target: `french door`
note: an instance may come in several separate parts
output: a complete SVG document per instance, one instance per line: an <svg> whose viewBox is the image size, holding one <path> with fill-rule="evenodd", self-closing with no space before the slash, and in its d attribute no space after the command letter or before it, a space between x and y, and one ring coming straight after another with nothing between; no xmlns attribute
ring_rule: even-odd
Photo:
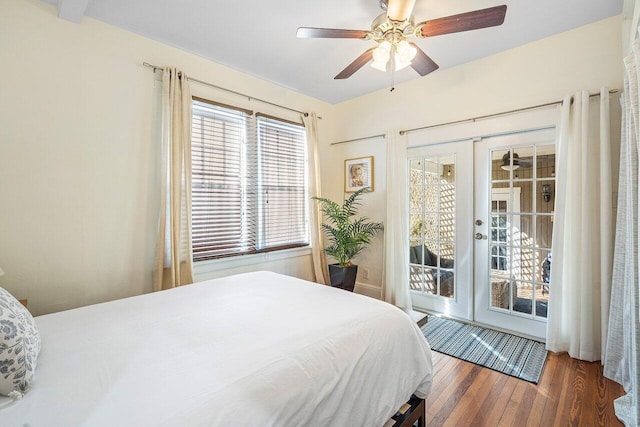
<svg viewBox="0 0 640 427"><path fill-rule="evenodd" d="M555 190L555 129L544 130L416 148L408 150L409 164L410 286L414 306L420 308L539 338L545 338L551 262L551 243Z"/></svg>
<svg viewBox="0 0 640 427"><path fill-rule="evenodd" d="M481 323L540 338L545 338L548 303L555 192L555 129L482 139L475 144L475 200L474 231L476 235L474 264L475 301L474 320Z"/></svg>

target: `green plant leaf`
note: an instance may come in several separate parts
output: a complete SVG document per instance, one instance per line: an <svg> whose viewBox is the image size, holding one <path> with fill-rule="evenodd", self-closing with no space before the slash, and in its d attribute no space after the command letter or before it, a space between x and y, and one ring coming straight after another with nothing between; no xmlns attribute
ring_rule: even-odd
<svg viewBox="0 0 640 427"><path fill-rule="evenodd" d="M352 266L352 260L371 242L371 238L378 232L383 230L383 223L370 222L369 217L352 218L358 214L358 210L361 205L359 197L370 189L364 188L351 194L341 205L327 198L311 197L320 204L320 208L325 220L321 225L323 231L328 239L329 245L325 249L325 253L334 258L342 266Z"/></svg>

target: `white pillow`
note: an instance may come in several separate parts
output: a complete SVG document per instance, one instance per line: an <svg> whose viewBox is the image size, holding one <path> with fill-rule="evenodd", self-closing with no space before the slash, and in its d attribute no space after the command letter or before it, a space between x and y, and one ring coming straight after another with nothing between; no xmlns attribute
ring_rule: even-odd
<svg viewBox="0 0 640 427"><path fill-rule="evenodd" d="M33 318L29 312L23 305L4 289L0 287L0 394L16 399L20 398L29 390L32 378L34 374L41 343L40 336Z"/></svg>

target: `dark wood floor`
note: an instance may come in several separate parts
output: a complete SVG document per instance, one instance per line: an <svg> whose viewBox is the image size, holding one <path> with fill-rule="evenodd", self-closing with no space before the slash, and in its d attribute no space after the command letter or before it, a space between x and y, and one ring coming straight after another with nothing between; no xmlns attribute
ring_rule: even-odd
<svg viewBox="0 0 640 427"><path fill-rule="evenodd" d="M591 363L572 359L566 354L549 354L539 384L536 385L433 351L434 383L427 402L427 426L584 426L622 426L615 416L613 400L624 394L622 387L602 376L602 368L599 362Z"/></svg>

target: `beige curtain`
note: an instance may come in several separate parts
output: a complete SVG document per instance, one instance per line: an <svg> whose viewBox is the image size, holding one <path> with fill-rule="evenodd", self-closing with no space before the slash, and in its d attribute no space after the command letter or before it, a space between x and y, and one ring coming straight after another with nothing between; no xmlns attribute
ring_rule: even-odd
<svg viewBox="0 0 640 427"><path fill-rule="evenodd" d="M408 220L407 209L408 205L407 162L407 136L399 136L398 132L387 133L387 161L386 165L387 169L386 186L387 190L386 205L386 218L384 234L385 260L383 264L383 288L382 293L384 300L401 308L413 308L409 288L409 270Z"/></svg>
<svg viewBox="0 0 640 427"><path fill-rule="evenodd" d="M310 226L313 266L315 278L315 282L327 285L330 284L326 256L324 252L324 239L322 230L320 226L322 220L322 216L319 204L309 198ZM321 193L318 139L317 115L313 112L308 115L302 117L305 126L308 149L309 165L309 197L320 197Z"/></svg>
<svg viewBox="0 0 640 427"><path fill-rule="evenodd" d="M162 115L161 206L153 286L154 291L166 289L193 283L193 270L191 236L191 97L187 75L173 68L165 68L163 72Z"/></svg>
<svg viewBox="0 0 640 427"><path fill-rule="evenodd" d="M612 199L610 154L611 148L609 130L609 90L602 87L600 98L599 115L590 113L590 97L587 91L578 92L573 98L564 97L561 113L560 136L558 143L556 200L552 247L553 261L551 272L546 349L556 352L568 352L571 357L582 360L593 361L602 359L608 319L609 295L611 284L613 243L612 234Z"/></svg>

